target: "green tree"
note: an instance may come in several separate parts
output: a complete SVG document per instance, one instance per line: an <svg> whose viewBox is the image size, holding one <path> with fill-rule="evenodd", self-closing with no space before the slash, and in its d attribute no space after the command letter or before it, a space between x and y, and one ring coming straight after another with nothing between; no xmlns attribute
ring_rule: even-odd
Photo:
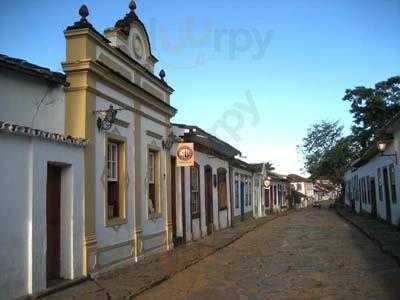
<svg viewBox="0 0 400 300"><path fill-rule="evenodd" d="M334 147L338 141L342 138L343 134L343 126L339 124L339 121L321 121L321 122L313 124L308 130L305 138L303 138L303 144L298 146L298 147L304 158L306 171L312 175L316 174L319 167L320 162L322 158L326 152Z"/></svg>
<svg viewBox="0 0 400 300"><path fill-rule="evenodd" d="M350 136L339 139L333 147L329 149L323 154L315 168L313 172L312 176L317 178L320 177L324 177L328 179L333 183L337 185L343 185L343 178L346 171L350 166L351 162L356 158L354 150L354 142L352 136Z"/></svg>
<svg viewBox="0 0 400 300"><path fill-rule="evenodd" d="M376 138L376 133L378 129L384 126L386 122L392 118L396 114L400 112L400 76L396 76L388 79L388 80L377 83L374 88L358 87L346 90L343 100L351 103L351 107L350 111L353 115L353 121L352 132L356 153L359 156L370 147Z"/></svg>

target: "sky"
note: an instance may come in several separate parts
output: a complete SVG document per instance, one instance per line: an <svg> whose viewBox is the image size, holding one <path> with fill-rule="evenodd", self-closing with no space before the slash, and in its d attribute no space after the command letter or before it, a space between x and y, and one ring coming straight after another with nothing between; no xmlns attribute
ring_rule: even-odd
<svg viewBox="0 0 400 300"><path fill-rule="evenodd" d="M170 104L179 110L172 122L196 125L218 136L242 151L244 159L249 162L271 161L279 173L302 173L303 163L296 146L300 144L311 124L323 120L339 120L345 127L345 134L349 133L352 120L349 110L349 104L342 101L346 89L358 86L372 86L377 82L400 74L400 0L254 0L250 1L220 0L207 0L199 1L187 0L163 1L137 0L137 13L146 26L150 36L153 54L159 59L156 69L156 75L162 68L167 72L166 80L175 90ZM129 1L122 0L104 1L97 0L39 1L14 0L0 2L0 53L26 60L62 72L61 62L65 61L65 41L62 30L79 19L78 11L81 4L87 4L90 13L88 20L101 32L127 13Z"/></svg>

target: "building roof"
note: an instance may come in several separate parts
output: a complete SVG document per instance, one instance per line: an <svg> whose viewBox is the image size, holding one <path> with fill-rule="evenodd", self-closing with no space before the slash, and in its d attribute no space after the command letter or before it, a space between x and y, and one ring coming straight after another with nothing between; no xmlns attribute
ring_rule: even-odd
<svg viewBox="0 0 400 300"><path fill-rule="evenodd" d="M31 127L23 126L18 125L0 121L0 133L4 133L12 135L18 135L22 136L33 137L57 143L70 145L80 147L85 147L87 144L87 140L70 136L66 136L59 134L32 128Z"/></svg>
<svg viewBox="0 0 400 300"><path fill-rule="evenodd" d="M27 75L39 78L44 79L53 83L54 83L66 86L67 85L66 78L65 74L57 72L51 71L50 69L33 64L21 59L10 57L4 54L0 54L0 67L15 71L20 72Z"/></svg>
<svg viewBox="0 0 400 300"><path fill-rule="evenodd" d="M267 171L267 175L272 178L271 179L271 180L276 181L282 181L287 182L289 181L287 177L287 176L276 173L275 172Z"/></svg>
<svg viewBox="0 0 400 300"><path fill-rule="evenodd" d="M172 123L171 125L182 129L188 129L189 133L185 134L185 141L192 142L196 144L200 145L213 150L220 154L233 158L238 155L240 156L241 152L229 144L200 128L196 126L191 125L181 124Z"/></svg>
<svg viewBox="0 0 400 300"><path fill-rule="evenodd" d="M241 169L246 170L250 172L256 172L257 170L253 164L250 164L246 162L236 158L232 160L232 164L233 166Z"/></svg>
<svg viewBox="0 0 400 300"><path fill-rule="evenodd" d="M306 178L296 174L290 174L286 177L290 178L288 179L294 182L312 182L312 180L308 178Z"/></svg>

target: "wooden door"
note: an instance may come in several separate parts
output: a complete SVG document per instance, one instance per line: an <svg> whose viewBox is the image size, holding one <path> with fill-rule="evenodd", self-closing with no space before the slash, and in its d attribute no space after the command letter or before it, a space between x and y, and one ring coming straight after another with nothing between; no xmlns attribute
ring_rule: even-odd
<svg viewBox="0 0 400 300"><path fill-rule="evenodd" d="M205 170L205 194L206 214L206 220L207 232L208 234L212 233L213 229L213 191L212 172L212 168L206 165Z"/></svg>
<svg viewBox="0 0 400 300"><path fill-rule="evenodd" d="M183 235L183 240L186 241L186 229L187 231L186 224L186 210L185 197L186 199L185 190L185 168L183 167L181 167L181 196L182 204L181 202L182 208L182 217ZM190 231L192 231L191 226L190 224Z"/></svg>
<svg viewBox="0 0 400 300"><path fill-rule="evenodd" d="M61 169L58 167L49 165L47 171L46 217L47 225L47 243L46 262L47 280L49 281L61 278L60 277L60 204L61 182Z"/></svg>
<svg viewBox="0 0 400 300"><path fill-rule="evenodd" d="M383 172L384 188L385 195L386 211L386 219L388 223L391 223L391 205L390 200L391 202L390 196L389 183L388 170L385 166L385 168L383 168Z"/></svg>
<svg viewBox="0 0 400 300"><path fill-rule="evenodd" d="M265 196L265 207L268 208L270 207L270 193L271 187L270 189L266 189L264 190Z"/></svg>
<svg viewBox="0 0 400 300"><path fill-rule="evenodd" d="M173 234L173 238L176 238L177 234L177 227L176 208L176 159L175 157L171 157L171 212L172 216Z"/></svg>

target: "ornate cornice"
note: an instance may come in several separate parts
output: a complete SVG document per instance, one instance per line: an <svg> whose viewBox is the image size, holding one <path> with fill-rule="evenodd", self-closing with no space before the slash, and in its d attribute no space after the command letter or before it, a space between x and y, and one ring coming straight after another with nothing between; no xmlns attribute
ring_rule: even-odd
<svg viewBox="0 0 400 300"><path fill-rule="evenodd" d="M16 135L40 138L41 139L63 144L80 147L85 147L87 144L87 140L79 138L75 138L70 136L66 136L56 133L49 132L37 129L34 129L30 127L17 125L1 121L0 122L0 132L7 133L12 135Z"/></svg>

